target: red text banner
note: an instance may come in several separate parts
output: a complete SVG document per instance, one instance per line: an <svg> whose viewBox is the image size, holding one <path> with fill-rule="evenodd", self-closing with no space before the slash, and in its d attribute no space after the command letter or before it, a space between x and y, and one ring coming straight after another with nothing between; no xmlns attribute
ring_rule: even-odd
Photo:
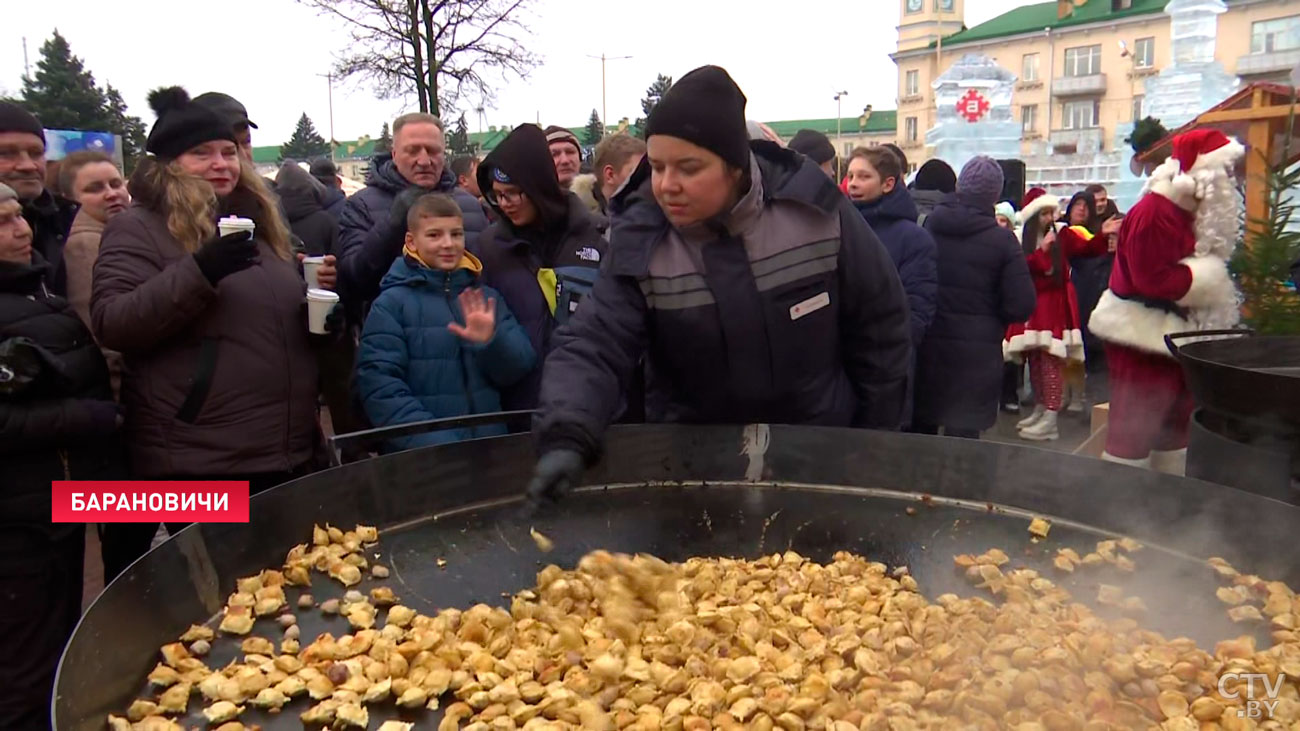
<svg viewBox="0 0 1300 731"><path fill-rule="evenodd" d="M52 483L52 523L208 522L217 523L243 523L249 520L249 483L237 481L57 481Z"/></svg>

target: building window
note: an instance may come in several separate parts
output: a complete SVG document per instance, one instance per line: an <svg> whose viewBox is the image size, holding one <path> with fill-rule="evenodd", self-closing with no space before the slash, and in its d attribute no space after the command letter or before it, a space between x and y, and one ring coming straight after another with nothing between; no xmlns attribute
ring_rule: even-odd
<svg viewBox="0 0 1300 731"><path fill-rule="evenodd" d="M919 70L908 70L905 76L905 86L904 95L908 97L919 95Z"/></svg>
<svg viewBox="0 0 1300 731"><path fill-rule="evenodd" d="M1256 54L1292 50L1300 48L1300 15L1255 22L1252 26L1251 53Z"/></svg>
<svg viewBox="0 0 1300 731"><path fill-rule="evenodd" d="M1021 108L1022 128L1022 133L1032 133L1037 131L1038 105L1026 105Z"/></svg>
<svg viewBox="0 0 1300 731"><path fill-rule="evenodd" d="M1154 68L1155 64L1155 41L1154 37L1138 38L1135 43L1134 53L1133 55L1135 68L1142 69Z"/></svg>
<svg viewBox="0 0 1300 731"><path fill-rule="evenodd" d="M1033 82L1039 79L1039 53L1033 53L1031 54L1025 54L1022 59L1022 69L1021 80L1024 82Z"/></svg>
<svg viewBox="0 0 1300 731"><path fill-rule="evenodd" d="M1095 128L1098 123L1100 100L1081 100L1066 102L1063 106L1064 129L1084 129Z"/></svg>
<svg viewBox="0 0 1300 731"><path fill-rule="evenodd" d="M908 14L918 13L923 10L924 2L923 0L907 0L905 9Z"/></svg>
<svg viewBox="0 0 1300 731"><path fill-rule="evenodd" d="M915 142L918 138L918 118L913 116L905 118L905 140L908 142Z"/></svg>
<svg viewBox="0 0 1300 731"><path fill-rule="evenodd" d="M1069 77L1083 77L1096 75L1101 73L1101 44L1065 49L1065 69L1064 76Z"/></svg>
<svg viewBox="0 0 1300 731"><path fill-rule="evenodd" d="M1132 102L1132 121L1135 123L1143 118L1144 95L1135 95Z"/></svg>

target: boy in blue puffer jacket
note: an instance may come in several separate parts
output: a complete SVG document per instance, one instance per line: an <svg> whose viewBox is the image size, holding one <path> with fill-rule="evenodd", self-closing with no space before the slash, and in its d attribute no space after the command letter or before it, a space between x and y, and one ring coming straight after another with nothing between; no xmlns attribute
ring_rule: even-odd
<svg viewBox="0 0 1300 731"><path fill-rule="evenodd" d="M479 260L465 250L464 224L459 206L445 195L431 194L420 197L409 210L403 255L394 262L380 284L381 291L366 320L359 348L356 385L369 420L378 427L501 410L499 391L519 381L531 371L537 357L525 332L496 291L476 286L482 270ZM507 433L504 424L487 427L453 429L390 440L391 448L403 449Z"/></svg>

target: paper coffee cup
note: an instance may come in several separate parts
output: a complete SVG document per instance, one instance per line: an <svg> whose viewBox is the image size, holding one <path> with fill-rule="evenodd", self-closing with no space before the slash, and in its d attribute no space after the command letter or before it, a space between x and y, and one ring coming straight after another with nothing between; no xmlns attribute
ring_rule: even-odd
<svg viewBox="0 0 1300 731"><path fill-rule="evenodd" d="M318 274L319 268L325 263L325 256L308 256L303 260L304 276L306 282L309 289L320 289Z"/></svg>
<svg viewBox="0 0 1300 731"><path fill-rule="evenodd" d="M219 235L224 236L241 231L255 232L255 222L250 219L232 216L230 217L222 218L218 220L218 225Z"/></svg>
<svg viewBox="0 0 1300 731"><path fill-rule="evenodd" d="M314 288L307 291L307 298L309 323L309 332L316 334L327 334L325 323L328 316L340 298L335 292Z"/></svg>

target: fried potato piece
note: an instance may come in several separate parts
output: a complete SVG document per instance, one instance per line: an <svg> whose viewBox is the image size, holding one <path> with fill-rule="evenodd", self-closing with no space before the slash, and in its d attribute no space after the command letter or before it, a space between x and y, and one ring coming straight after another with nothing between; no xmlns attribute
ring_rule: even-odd
<svg viewBox="0 0 1300 731"><path fill-rule="evenodd" d="M244 711L244 706L238 706L231 702L227 701L219 701L203 710L202 714L211 726L235 719Z"/></svg>
<svg viewBox="0 0 1300 731"><path fill-rule="evenodd" d="M215 636L215 632L209 627L202 625L191 625L189 629L179 638L179 641L187 644L199 640L211 641Z"/></svg>
<svg viewBox="0 0 1300 731"><path fill-rule="evenodd" d="M226 612L219 626L219 630L231 634L243 635L251 632L255 619L249 607L227 607Z"/></svg>
<svg viewBox="0 0 1300 731"><path fill-rule="evenodd" d="M1046 538L1050 532L1051 526L1050 521L1040 517L1036 517L1031 520L1027 531L1033 536L1040 538Z"/></svg>
<svg viewBox="0 0 1300 731"><path fill-rule="evenodd" d="M185 713L192 690L192 685L188 683L178 683L165 690L158 698L158 710L164 713L173 714Z"/></svg>

